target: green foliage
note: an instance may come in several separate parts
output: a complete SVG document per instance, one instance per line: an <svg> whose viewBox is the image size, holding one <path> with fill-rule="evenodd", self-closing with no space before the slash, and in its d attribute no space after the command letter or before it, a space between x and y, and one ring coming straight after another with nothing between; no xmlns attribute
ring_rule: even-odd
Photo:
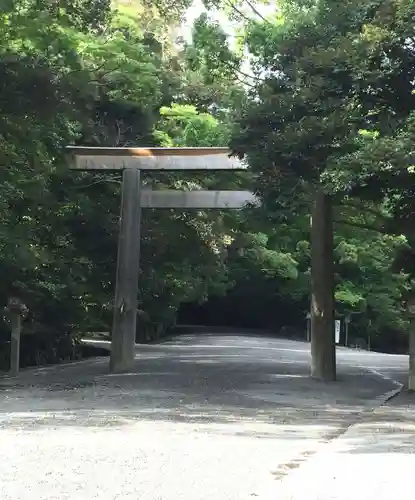
<svg viewBox="0 0 415 500"><path fill-rule="evenodd" d="M187 146L191 147L214 146L222 147L228 143L228 128L208 113L199 113L194 106L173 104L171 108L163 107L159 110L162 118L158 125L173 139L172 146Z"/></svg>
<svg viewBox="0 0 415 500"><path fill-rule="evenodd" d="M76 4L76 11L50 8L50 3L22 2L13 4L10 11L3 10L0 20L0 31L3 42L0 54L0 69L2 86L0 135L3 190L1 200L0 240L2 280L0 295L3 304L10 293L20 294L28 304L32 313L24 328L27 334L33 333L40 343L50 345L69 332L88 329L108 319L108 305L111 301L115 251L119 188L113 183L100 182L96 189L90 176L69 174L63 158L64 146L77 141L116 145L129 140L136 141L149 136L155 112L162 102L164 81L160 74L160 60L152 55L139 40L133 49L127 35L111 27L111 11L99 2L99 15L91 16L92 3ZM33 357L24 350L28 340L23 342L23 362L33 362ZM60 355L51 353L42 360L56 360ZM109 253L102 259L101 251ZM30 340L31 350L36 348Z"/></svg>
<svg viewBox="0 0 415 500"><path fill-rule="evenodd" d="M245 91L241 83L240 67L242 62L242 54L231 49L225 32L219 24L209 19L206 14L202 14L195 22L192 32L192 43L184 43L181 55L183 59L181 79L182 83L181 98L185 103L196 106L200 110L213 112L225 120L231 110L240 106L245 99Z"/></svg>
<svg viewBox="0 0 415 500"><path fill-rule="evenodd" d="M281 15L274 22L258 20L249 23L246 34L246 42L259 78L255 83L249 102L240 110L231 145L236 154L246 157L256 176L256 187L263 197L267 207L274 212L288 206L305 216L313 185L318 185L333 195L336 204L336 299L338 312L367 312L379 332L384 327L399 329L406 328L400 300L409 288L409 278L405 268L396 265L396 258L408 241L413 241L412 231L408 224L411 207L413 166L414 56L411 31L415 5L412 1L358 2L351 0L341 3L325 0L321 2L287 1L282 3ZM288 205L279 201L286 198L292 200ZM362 197L369 202L362 205ZM387 236L388 232L399 236Z"/></svg>
<svg viewBox="0 0 415 500"><path fill-rule="evenodd" d="M414 77L413 50L409 41L411 28L410 16L415 7L411 1L398 2L391 0L381 5L368 0L363 2L350 1L339 4L329 0L305 6L304 2L285 2L284 23L252 23L247 35L247 42L255 60L268 74L256 88L257 97L243 113L234 147L241 154L248 153L253 168L261 169L265 164L267 180L273 181L280 170L287 170L308 181L330 180L334 190L343 192L357 186L365 185L372 176L380 174L384 185L400 170L406 173L411 161L408 146L413 136L411 115L415 102L412 94Z"/></svg>

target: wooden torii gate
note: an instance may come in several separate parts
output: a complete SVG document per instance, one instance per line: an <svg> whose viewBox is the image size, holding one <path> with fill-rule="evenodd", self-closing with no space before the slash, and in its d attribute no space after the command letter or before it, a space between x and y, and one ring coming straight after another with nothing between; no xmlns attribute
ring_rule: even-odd
<svg viewBox="0 0 415 500"><path fill-rule="evenodd" d="M117 263L115 300L114 305L111 344L110 371L115 372L124 372L132 369L134 362L137 310L137 296L140 249L140 224L142 208L220 209L240 209L248 203L257 203L256 197L250 191L211 191L199 190L189 191L167 190L153 190L142 188L141 171L154 171L171 170L195 171L246 170L246 165L240 160L229 157L228 148L155 148L95 147L67 146L70 168L77 170L115 171L123 170L122 194Z"/></svg>

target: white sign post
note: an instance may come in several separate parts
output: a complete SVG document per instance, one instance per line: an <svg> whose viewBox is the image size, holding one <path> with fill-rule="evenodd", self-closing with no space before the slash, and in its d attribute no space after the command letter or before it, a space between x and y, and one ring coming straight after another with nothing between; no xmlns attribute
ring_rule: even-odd
<svg viewBox="0 0 415 500"><path fill-rule="evenodd" d="M341 320L335 320L335 343L338 344L340 343L340 338L341 324Z"/></svg>

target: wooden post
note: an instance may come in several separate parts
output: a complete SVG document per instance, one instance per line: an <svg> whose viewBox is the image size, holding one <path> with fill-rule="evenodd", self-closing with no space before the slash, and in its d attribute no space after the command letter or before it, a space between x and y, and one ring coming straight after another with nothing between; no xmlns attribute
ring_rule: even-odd
<svg viewBox="0 0 415 500"><path fill-rule="evenodd" d="M11 326L11 339L10 362L10 374L15 377L19 373L20 365L20 348L21 326L21 317L20 312L13 312L10 314Z"/></svg>
<svg viewBox="0 0 415 500"><path fill-rule="evenodd" d="M27 307L23 304L19 298L13 297L8 299L8 303L5 310L10 320L11 331L10 354L10 367L9 371L12 376L17 376L20 368L20 342L22 318L26 315L28 311Z"/></svg>
<svg viewBox="0 0 415 500"><path fill-rule="evenodd" d="M312 212L311 229L311 358L311 375L316 378L327 381L334 381L336 377L336 363L334 333L334 316L333 312L334 304L333 255L333 236L332 203L330 197L318 189L315 195L315 199Z"/></svg>
<svg viewBox="0 0 415 500"><path fill-rule="evenodd" d="M407 310L409 318L409 364L408 387L408 391L415 391L415 297L411 297L407 302Z"/></svg>
<svg viewBox="0 0 415 500"><path fill-rule="evenodd" d="M124 372L129 371L133 368L135 356L135 345L137 310L138 277L139 273L140 231L141 210L140 205L140 191L141 185L140 172L139 168L126 168L123 173L122 196L117 262L116 285L113 319L110 364L110 372Z"/></svg>

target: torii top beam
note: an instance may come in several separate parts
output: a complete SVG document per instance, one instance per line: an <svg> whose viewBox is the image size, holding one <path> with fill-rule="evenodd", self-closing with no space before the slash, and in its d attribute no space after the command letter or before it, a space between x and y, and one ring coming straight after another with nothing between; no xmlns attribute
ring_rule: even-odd
<svg viewBox="0 0 415 500"><path fill-rule="evenodd" d="M121 170L127 168L137 168L141 170L187 170L191 171L204 170L246 170L247 166L244 162L235 157L230 157L228 148L224 147L156 147L152 148L138 147L96 147L68 146L66 149L72 169L81 170Z"/></svg>

